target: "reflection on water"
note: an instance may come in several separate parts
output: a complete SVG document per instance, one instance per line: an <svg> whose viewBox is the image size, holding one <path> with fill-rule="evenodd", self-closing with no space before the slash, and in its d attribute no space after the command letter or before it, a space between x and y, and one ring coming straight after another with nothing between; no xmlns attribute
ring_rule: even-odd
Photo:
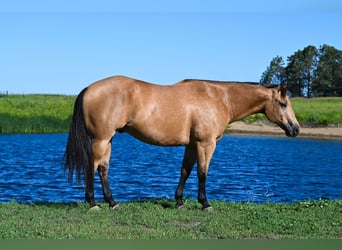
<svg viewBox="0 0 342 250"><path fill-rule="evenodd" d="M264 202L289 202L312 199L342 199L342 141L332 141L283 138L225 136L218 144L210 166L207 182L207 192L209 200L243 201ZM83 184L69 184L63 172L62 159L67 138L67 134L46 134L42 135L0 135L0 202L8 202L14 199L20 202L73 202L84 201ZM114 197L119 201L124 201L148 198L166 198L173 199L179 177L184 147L158 147L144 144L125 134L118 134L113 141L112 155L109 177ZM197 182L195 167L185 187L185 196L196 200L197 192ZM95 195L97 199L102 200L102 191L97 175Z"/></svg>

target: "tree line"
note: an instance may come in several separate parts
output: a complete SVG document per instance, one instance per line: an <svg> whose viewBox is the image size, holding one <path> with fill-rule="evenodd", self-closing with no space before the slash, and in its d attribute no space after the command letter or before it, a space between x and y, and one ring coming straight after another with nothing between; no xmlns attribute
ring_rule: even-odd
<svg viewBox="0 0 342 250"><path fill-rule="evenodd" d="M342 51L325 44L317 48L314 46L310 45L301 50L296 51L293 55L288 56L286 66L284 60L281 56L276 56L271 60L270 64L262 74L260 81L260 85L279 84L284 84L288 86L288 89L292 96L299 97L305 97L309 98L314 97L342 96Z"/></svg>

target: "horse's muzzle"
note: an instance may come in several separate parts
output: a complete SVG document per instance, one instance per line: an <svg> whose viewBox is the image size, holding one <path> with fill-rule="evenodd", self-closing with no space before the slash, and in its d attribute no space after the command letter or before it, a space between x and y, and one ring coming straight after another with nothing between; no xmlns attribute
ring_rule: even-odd
<svg viewBox="0 0 342 250"><path fill-rule="evenodd" d="M300 129L299 125L290 123L288 123L285 127L285 132L288 137L296 137L299 133Z"/></svg>

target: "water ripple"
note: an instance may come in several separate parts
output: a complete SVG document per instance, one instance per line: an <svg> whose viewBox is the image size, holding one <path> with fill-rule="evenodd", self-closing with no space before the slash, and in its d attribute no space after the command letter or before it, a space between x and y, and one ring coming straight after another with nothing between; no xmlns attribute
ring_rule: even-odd
<svg viewBox="0 0 342 250"><path fill-rule="evenodd" d="M342 142L280 138L224 136L218 144L210 166L207 182L207 192L209 200L244 201L263 202L267 201L276 202L290 202L302 200L326 198L331 199L342 199ZM69 184L65 175L61 164L67 138L67 134L46 134L42 135L0 135L0 202L8 202L14 199L20 202L73 202L84 201L84 189L83 184ZM123 134L115 137L113 141L112 156L110 164L109 179L114 196L119 201L124 201L148 198L166 198L173 199L174 193L178 183L184 150L184 147L156 147L142 143L127 135ZM194 168L185 187L185 195L192 199L196 199L197 193L197 182L196 169ZM102 191L99 179L96 174L95 183L95 190L96 198L102 200Z"/></svg>

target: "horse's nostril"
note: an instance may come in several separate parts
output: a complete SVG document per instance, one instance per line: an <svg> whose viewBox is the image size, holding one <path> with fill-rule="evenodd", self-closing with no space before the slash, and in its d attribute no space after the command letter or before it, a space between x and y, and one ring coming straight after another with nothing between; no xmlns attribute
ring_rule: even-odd
<svg viewBox="0 0 342 250"><path fill-rule="evenodd" d="M293 137L296 137L299 133L299 126L295 125L293 126L292 127L293 133Z"/></svg>
<svg viewBox="0 0 342 250"><path fill-rule="evenodd" d="M300 130L298 126L297 127L296 125L295 130L296 135L298 135Z"/></svg>
<svg viewBox="0 0 342 250"><path fill-rule="evenodd" d="M288 122L287 126L286 124L286 130L285 128L286 134L287 136L292 137L296 137L299 133L299 126L297 125L292 124L294 123Z"/></svg>

